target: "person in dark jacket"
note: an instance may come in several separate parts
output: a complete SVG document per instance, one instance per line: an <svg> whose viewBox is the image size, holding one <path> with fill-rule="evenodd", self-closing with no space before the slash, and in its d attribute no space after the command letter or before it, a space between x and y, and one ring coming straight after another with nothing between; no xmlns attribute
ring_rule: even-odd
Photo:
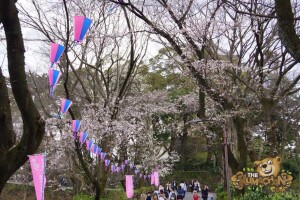
<svg viewBox="0 0 300 200"><path fill-rule="evenodd" d="M208 196L209 189L207 185L205 185L202 191L202 196L203 200L207 200Z"/></svg>
<svg viewBox="0 0 300 200"><path fill-rule="evenodd" d="M191 192L192 193L193 193L195 186L193 179L189 185Z"/></svg>
<svg viewBox="0 0 300 200"><path fill-rule="evenodd" d="M173 181L172 186L174 189L175 190L177 190L177 182L175 181Z"/></svg>
<svg viewBox="0 0 300 200"><path fill-rule="evenodd" d="M148 192L146 199L147 200L152 200L151 196L151 192Z"/></svg>
<svg viewBox="0 0 300 200"><path fill-rule="evenodd" d="M178 195L177 193L177 200L183 200L185 196L185 192L181 187L180 185L179 188L177 191Z"/></svg>

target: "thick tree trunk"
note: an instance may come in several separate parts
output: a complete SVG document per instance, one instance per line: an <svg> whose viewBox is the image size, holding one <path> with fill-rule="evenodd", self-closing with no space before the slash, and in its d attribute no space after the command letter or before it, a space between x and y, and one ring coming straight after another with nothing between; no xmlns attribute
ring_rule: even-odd
<svg viewBox="0 0 300 200"><path fill-rule="evenodd" d="M265 148L265 153L269 156L274 156L274 154L277 150L276 134L275 129L276 125L276 121L273 120L272 117L275 105L276 105L275 101L272 99L264 98L261 100L263 115L264 119L266 140L268 145L268 148Z"/></svg>
<svg viewBox="0 0 300 200"><path fill-rule="evenodd" d="M295 30L294 17L294 15L292 11L291 1L289 0L275 0L275 9L277 17L278 33L281 40L283 44L287 50L292 56L296 61L300 62L300 40Z"/></svg>
<svg viewBox="0 0 300 200"><path fill-rule="evenodd" d="M199 97L198 95L199 99L198 98L199 105L199 109L197 115L200 119L204 119L206 115L205 112L206 114L205 101L205 97L206 97L205 93L201 87L199 87L199 95L198 93Z"/></svg>
<svg viewBox="0 0 300 200"><path fill-rule="evenodd" d="M97 180L97 182L93 182L93 186L95 187L95 195L94 200L100 200L101 195L101 191L100 184L98 182Z"/></svg>
<svg viewBox="0 0 300 200"><path fill-rule="evenodd" d="M233 118L233 123L236 130L237 135L237 139L238 143L237 143L239 155L239 163L238 170L240 170L245 167L247 166L248 149L247 146L245 139L246 134L247 136L245 129L244 130L245 124L245 120L240 117L237 116ZM234 173L237 169L232 169ZM230 158L231 156L229 156L229 160L230 162ZM233 152L231 151L230 151L231 153ZM233 156L235 155L231 155Z"/></svg>
<svg viewBox="0 0 300 200"><path fill-rule="evenodd" d="M107 183L108 177L108 171L106 170L101 171L104 173L101 174L100 183L100 192L102 198L105 194L105 188Z"/></svg>
<svg viewBox="0 0 300 200"><path fill-rule="evenodd" d="M0 69L0 155L2 154L1 152L6 152L14 145L16 138L15 134L13 130L12 120L11 113L9 96L8 91L5 80L5 77L3 76L1 68Z"/></svg>
<svg viewBox="0 0 300 200"><path fill-rule="evenodd" d="M23 122L23 134L19 143L7 152L0 152L0 192L1 192L5 184L14 172L28 160L28 155L35 153L41 143L45 130L45 122L41 117L32 99L27 83L25 71L24 52L25 52L21 29L21 28L18 16L18 12L15 5L15 1L11 0L0 0L0 16L4 29L6 38L7 48L8 68L10 77L10 81L13 94L21 114ZM1 107L6 102L0 102Z"/></svg>

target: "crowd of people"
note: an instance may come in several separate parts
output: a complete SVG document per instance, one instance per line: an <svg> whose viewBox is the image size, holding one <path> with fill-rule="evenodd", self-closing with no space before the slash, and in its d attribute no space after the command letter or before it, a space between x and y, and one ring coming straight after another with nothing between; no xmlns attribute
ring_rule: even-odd
<svg viewBox="0 0 300 200"><path fill-rule="evenodd" d="M162 185L159 186L157 191L152 192L148 192L147 196L145 200L185 200L183 199L190 200L207 200L208 196L209 189L207 185L205 185L202 189L199 182L197 181L194 182L193 179L189 184L188 186L185 181L182 181L178 184L175 180L171 183L168 182L165 187ZM193 195L193 199L186 199L186 194L187 192L191 192ZM189 191L188 190L189 187Z"/></svg>

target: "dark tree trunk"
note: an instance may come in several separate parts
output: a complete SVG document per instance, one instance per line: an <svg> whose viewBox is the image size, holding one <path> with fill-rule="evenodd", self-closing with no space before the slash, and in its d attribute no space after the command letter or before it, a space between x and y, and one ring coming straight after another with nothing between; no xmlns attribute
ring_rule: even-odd
<svg viewBox="0 0 300 200"><path fill-rule="evenodd" d="M294 15L292 11L291 1L289 0L275 0L275 9L277 17L278 32L280 39L287 50L292 56L296 61L300 62L300 40L295 30L294 17Z"/></svg>
<svg viewBox="0 0 300 200"><path fill-rule="evenodd" d="M100 200L101 195L101 191L100 184L99 185L98 181L94 182L93 181L93 185L95 188L95 196L94 200Z"/></svg>
<svg viewBox="0 0 300 200"><path fill-rule="evenodd" d="M1 68L0 69L0 152L7 152L15 143L16 138L15 134L13 130L11 113L9 96L5 80L5 77L3 76Z"/></svg>
<svg viewBox="0 0 300 200"><path fill-rule="evenodd" d="M0 17L4 28L6 39L7 49L8 67L12 91L23 121L23 134L19 143L12 148L10 148L8 152L0 151L0 192L1 192L5 184L15 171L19 169L28 159L28 155L35 153L41 143L45 130L45 122L41 117L32 99L27 83L25 71L24 52L25 52L21 29L17 11L14 0L0 0ZM8 106L9 99L3 96L5 98L0 102L0 106L4 105ZM13 125L11 124L7 124L7 129ZM5 123L11 123L9 119ZM11 140L11 136L7 139ZM1 146L5 144L0 144Z"/></svg>
<svg viewBox="0 0 300 200"><path fill-rule="evenodd" d="M121 179L123 180L120 180L121 185L125 192L126 192L126 188L125 179Z"/></svg>
<svg viewBox="0 0 300 200"><path fill-rule="evenodd" d="M276 127L276 120L275 122L272 118L274 110L276 103L273 99L264 98L261 100L263 115L264 119L266 140L268 145L268 148L265 148L265 152L267 156L274 156L274 154L277 150L276 133L275 129Z"/></svg>
<svg viewBox="0 0 300 200"><path fill-rule="evenodd" d="M240 170L243 168L247 166L248 149L247 146L245 138L246 134L247 136L245 129L245 120L240 117L237 116L233 118L233 123L236 130L237 136L237 143L239 155L239 164L238 168L234 169L231 170L234 172L238 171L236 170ZM232 156L229 156L229 160L230 162L230 157ZM231 150L230 152L232 153ZM229 148L230 150L230 147Z"/></svg>
<svg viewBox="0 0 300 200"><path fill-rule="evenodd" d="M104 169L103 169L100 180L100 193L102 197L105 195L105 188L107 183L108 175L108 171Z"/></svg>
<svg viewBox="0 0 300 200"><path fill-rule="evenodd" d="M205 111L206 113L205 104L205 95L206 97L205 93L201 87L199 87L199 101L198 99L199 105L199 109L197 115L200 119L204 119L205 117Z"/></svg>

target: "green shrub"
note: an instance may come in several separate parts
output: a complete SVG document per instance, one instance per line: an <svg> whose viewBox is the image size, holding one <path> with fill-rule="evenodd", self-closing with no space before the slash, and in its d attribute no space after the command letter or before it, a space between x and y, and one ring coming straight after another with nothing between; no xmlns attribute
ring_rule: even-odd
<svg viewBox="0 0 300 200"><path fill-rule="evenodd" d="M82 194L78 194L74 196L73 199L74 200L92 200L95 198L93 196Z"/></svg>
<svg viewBox="0 0 300 200"><path fill-rule="evenodd" d="M107 194L106 196L107 200L127 200L125 191L124 191L123 187L119 184L118 184L115 189L107 190Z"/></svg>
<svg viewBox="0 0 300 200"><path fill-rule="evenodd" d="M299 196L298 195L295 191L291 191L283 193L272 193L268 194L265 189L260 189L253 191L248 190L243 196L239 197L235 197L234 200L299 200Z"/></svg>

